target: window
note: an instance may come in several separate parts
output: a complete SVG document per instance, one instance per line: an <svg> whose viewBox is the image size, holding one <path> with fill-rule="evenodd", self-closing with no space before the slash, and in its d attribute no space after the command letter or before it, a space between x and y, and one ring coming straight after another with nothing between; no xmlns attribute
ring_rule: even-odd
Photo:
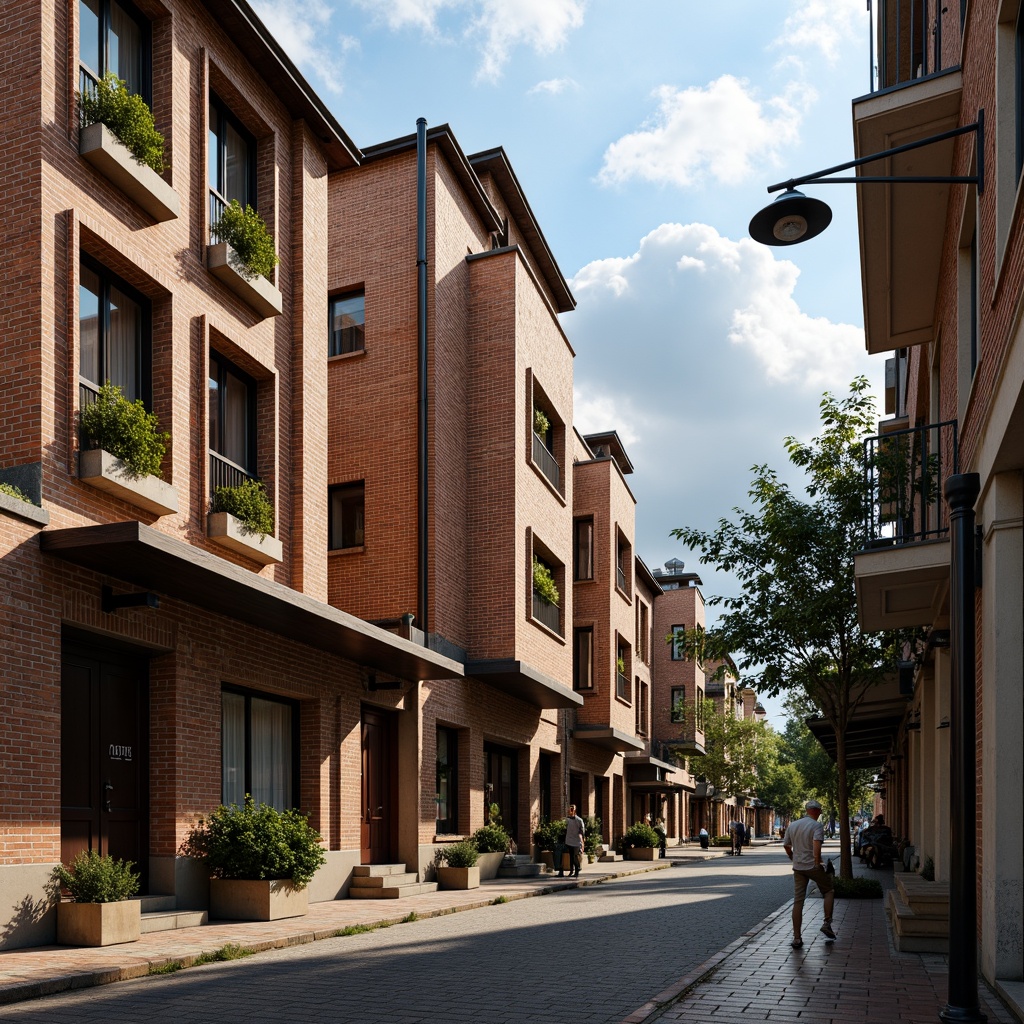
<svg viewBox="0 0 1024 1024"><path fill-rule="evenodd" d="M533 552L531 570L532 590L530 608L531 618L562 637L561 610L562 595L565 576L564 567L555 561L551 556L535 547Z"/></svg>
<svg viewBox="0 0 1024 1024"><path fill-rule="evenodd" d="M527 459L533 467L559 495L563 494L561 467L566 456L565 426L555 411L554 405L546 395L530 369L527 373L527 389L529 422L527 428Z"/></svg>
<svg viewBox="0 0 1024 1024"><path fill-rule="evenodd" d="M630 702L631 698L629 676L630 670L629 645L621 641L616 646L617 655L616 660L616 696L623 701Z"/></svg>
<svg viewBox="0 0 1024 1024"><path fill-rule="evenodd" d="M330 492L329 522L330 549L334 550L364 546L365 490L363 481L361 481L332 488Z"/></svg>
<svg viewBox="0 0 1024 1024"><path fill-rule="evenodd" d="M574 580L592 580L594 576L593 555L593 518L574 520Z"/></svg>
<svg viewBox="0 0 1024 1024"><path fill-rule="evenodd" d="M637 609L637 654L643 664L650 665L650 629L649 606L642 602L638 602Z"/></svg>
<svg viewBox="0 0 1024 1024"><path fill-rule="evenodd" d="M632 574L631 570L632 554L632 548L629 542L621 532L617 530L616 547L616 586L618 590L627 595L631 593L631 584Z"/></svg>
<svg viewBox="0 0 1024 1024"><path fill-rule="evenodd" d="M593 688L593 627L587 627L575 628L574 633L573 664L573 685L575 690L588 690Z"/></svg>
<svg viewBox="0 0 1024 1024"><path fill-rule="evenodd" d="M457 834L458 830L458 779L457 775L458 753L458 735L456 730L439 726L436 731L436 800L437 804L436 817L436 833L443 835Z"/></svg>
<svg viewBox="0 0 1024 1024"><path fill-rule="evenodd" d="M648 732L648 684L637 677L636 684L635 733L639 736L646 736Z"/></svg>
<svg viewBox="0 0 1024 1024"><path fill-rule="evenodd" d="M365 297L363 292L330 298L329 303L329 319L330 325L329 348L329 356L336 356L364 350L365 316Z"/></svg>
<svg viewBox="0 0 1024 1024"><path fill-rule="evenodd" d="M224 688L222 692L222 803L243 805L247 793L257 802L269 804L279 810L286 810L297 805L295 782L298 774L295 764L295 753L297 749L298 705L293 702L247 691Z"/></svg>
<svg viewBox="0 0 1024 1024"><path fill-rule="evenodd" d="M674 723L684 723L686 718L685 706L685 687L672 687L671 695L670 721Z"/></svg>
<svg viewBox="0 0 1024 1024"><path fill-rule="evenodd" d="M248 478L256 478L256 386L254 381L217 353L211 352L208 384L209 398L209 440L211 464L211 494L220 486L236 486Z"/></svg>
<svg viewBox="0 0 1024 1024"><path fill-rule="evenodd" d="M703 688L696 687L695 712L695 722L696 728L700 731L704 731L704 706L705 694Z"/></svg>
<svg viewBox="0 0 1024 1024"><path fill-rule="evenodd" d="M684 651L685 635L686 628L685 625L673 625L671 631L671 660L686 660Z"/></svg>
<svg viewBox="0 0 1024 1024"><path fill-rule="evenodd" d="M235 199L244 208L247 204L256 209L256 177L255 168L256 142L224 105L211 93L209 108L208 137L208 174L210 194L210 211L211 239L217 241L211 228L219 221L223 208Z"/></svg>
<svg viewBox="0 0 1024 1024"><path fill-rule="evenodd" d="M151 71L150 30L149 24L131 4L112 0L79 0L79 37L80 91L85 92L109 71L125 82L129 90L151 103L150 86Z"/></svg>
<svg viewBox="0 0 1024 1024"><path fill-rule="evenodd" d="M129 400L141 399L149 405L151 308L148 300L125 282L82 253L79 277L79 351L80 399L83 406L90 404L101 385L108 381L118 386Z"/></svg>

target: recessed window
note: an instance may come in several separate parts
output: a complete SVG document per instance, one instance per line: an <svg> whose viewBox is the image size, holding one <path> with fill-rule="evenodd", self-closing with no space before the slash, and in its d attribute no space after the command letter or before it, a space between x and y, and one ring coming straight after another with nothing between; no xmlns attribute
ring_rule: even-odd
<svg viewBox="0 0 1024 1024"><path fill-rule="evenodd" d="M616 648L616 664L615 668L616 686L616 695L620 699L630 703L631 697L630 674L631 670L629 645L620 639Z"/></svg>
<svg viewBox="0 0 1024 1024"><path fill-rule="evenodd" d="M329 512L330 548L334 550L364 546L365 541L365 484L361 481L331 488Z"/></svg>
<svg viewBox="0 0 1024 1024"><path fill-rule="evenodd" d="M542 624L560 636L562 635L561 614L561 598L564 581L564 567L548 556L535 550L532 559L532 594L531 611L532 619Z"/></svg>
<svg viewBox="0 0 1024 1024"><path fill-rule="evenodd" d="M243 806L247 793L255 802L268 804L280 810L287 810L297 804L295 753L297 749L298 707L297 703L255 693L225 688L222 692L222 803Z"/></svg>
<svg viewBox="0 0 1024 1024"><path fill-rule="evenodd" d="M650 665L650 621L648 605L641 601L637 605L637 631L636 636L637 654L642 663Z"/></svg>
<svg viewBox="0 0 1024 1024"><path fill-rule="evenodd" d="M681 723L685 722L685 687L673 687L671 690L671 697L670 720L674 723Z"/></svg>
<svg viewBox="0 0 1024 1024"><path fill-rule="evenodd" d="M332 298L329 303L330 334L329 339L329 356L336 356L364 350L365 318L365 294L361 292Z"/></svg>
<svg viewBox="0 0 1024 1024"><path fill-rule="evenodd" d="M638 677L635 682L636 692L635 723L636 735L645 737L648 733L648 707L649 685Z"/></svg>
<svg viewBox="0 0 1024 1024"><path fill-rule="evenodd" d="M574 520L574 581L589 580L594 579L593 533L594 527L592 518Z"/></svg>
<svg viewBox="0 0 1024 1024"><path fill-rule="evenodd" d="M212 228L219 221L225 206L235 199L244 208L247 204L256 209L256 141L217 97L211 95L208 114L208 182L210 194L210 211L211 241L218 241Z"/></svg>
<svg viewBox="0 0 1024 1024"><path fill-rule="evenodd" d="M705 693L703 688L697 686L696 690L695 707L695 725L698 730L704 731L704 707Z"/></svg>
<svg viewBox="0 0 1024 1024"><path fill-rule="evenodd" d="M437 804L435 833L445 835L457 834L458 830L458 734L456 730L439 726L436 731L436 798Z"/></svg>
<svg viewBox="0 0 1024 1024"><path fill-rule="evenodd" d="M130 91L151 103L150 86L150 24L131 4L112 0L79 0L79 37L80 91L86 92L109 71L125 82Z"/></svg>
<svg viewBox="0 0 1024 1024"><path fill-rule="evenodd" d="M681 625L673 625L671 631L671 660L686 660L684 650L686 626Z"/></svg>
<svg viewBox="0 0 1024 1024"><path fill-rule="evenodd" d="M80 396L83 407L91 403L100 387L108 381L120 388L125 397L132 401L140 398L149 405L151 307L148 300L133 288L95 261L82 254L79 275L79 360Z"/></svg>
<svg viewBox="0 0 1024 1024"><path fill-rule="evenodd" d="M575 690L589 690L593 688L593 628L588 626L575 629L574 634L573 663L573 684Z"/></svg>
<svg viewBox="0 0 1024 1024"><path fill-rule="evenodd" d="M211 461L210 479L211 493L221 486L239 486L246 478L256 478L257 457L256 444L256 385L254 381L218 353L211 352L208 384L209 442Z"/></svg>

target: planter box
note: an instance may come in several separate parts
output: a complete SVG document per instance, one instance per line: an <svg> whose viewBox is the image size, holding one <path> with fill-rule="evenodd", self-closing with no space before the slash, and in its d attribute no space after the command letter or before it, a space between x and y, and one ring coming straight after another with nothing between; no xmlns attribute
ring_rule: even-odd
<svg viewBox="0 0 1024 1024"><path fill-rule="evenodd" d="M466 890L479 887L481 875L479 866L467 867L440 866L436 868L438 883L441 889L458 890Z"/></svg>
<svg viewBox="0 0 1024 1024"><path fill-rule="evenodd" d="M308 887L296 891L291 880L244 880L210 879L210 918L223 920L268 921L303 916L308 913Z"/></svg>
<svg viewBox="0 0 1024 1024"><path fill-rule="evenodd" d="M254 560L263 565L282 562L283 558L283 547L281 541L269 535L261 538L259 534L250 531L234 516L227 512L208 513L207 522L207 535L214 543Z"/></svg>
<svg viewBox="0 0 1024 1024"><path fill-rule="evenodd" d="M658 848L642 848L632 847L625 850L627 860L652 861L658 858Z"/></svg>
<svg viewBox="0 0 1024 1024"><path fill-rule="evenodd" d="M141 900L125 900L111 903L88 903L60 902L57 907L57 943L64 945L96 947L138 941L141 933Z"/></svg>
<svg viewBox="0 0 1024 1024"><path fill-rule="evenodd" d="M549 869L554 871L559 870L565 871L569 870L569 855L563 851L562 858L562 864L561 868L556 868L554 862L554 853L551 851L543 851L539 853L537 860L541 863L545 864Z"/></svg>
<svg viewBox="0 0 1024 1024"><path fill-rule="evenodd" d="M126 147L119 142L107 126L97 123L80 130L79 154L159 223L179 218L180 203L176 192L164 179L149 167L137 162Z"/></svg>
<svg viewBox="0 0 1024 1024"><path fill-rule="evenodd" d="M79 478L93 487L111 494L133 505L159 516L174 514L179 511L176 489L170 484L154 476L135 476L123 462L102 449L82 450L79 454Z"/></svg>
<svg viewBox="0 0 1024 1024"><path fill-rule="evenodd" d="M488 880L496 878L504 858L505 854L500 852L479 853L477 865L480 880Z"/></svg>
<svg viewBox="0 0 1024 1024"><path fill-rule="evenodd" d="M247 279L234 268L238 258L234 251L227 243L222 242L208 246L208 270L264 319L280 315L283 311L283 300L280 292L266 277L258 276L251 280Z"/></svg>

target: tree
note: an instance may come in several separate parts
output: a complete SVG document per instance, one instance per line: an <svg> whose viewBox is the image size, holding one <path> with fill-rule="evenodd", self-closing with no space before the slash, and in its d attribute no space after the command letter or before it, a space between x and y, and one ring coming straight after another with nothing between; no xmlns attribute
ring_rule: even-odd
<svg viewBox="0 0 1024 1024"><path fill-rule="evenodd" d="M849 797L846 766L846 732L855 711L873 686L895 665L897 647L891 635L862 633L858 622L854 574L854 554L866 545L866 496L862 439L874 430L876 412L865 377L854 379L848 396L839 399L826 392L820 403L822 431L809 443L790 436L783 442L791 463L806 474L805 498L798 497L767 465L755 466L749 494L753 510L734 509L735 520L721 519L713 531L682 527L671 533L700 554L700 561L735 575L740 585L739 596L710 598L709 604L725 609L711 629L687 631L683 644L686 656L707 662L732 654L746 674L748 684L773 697L784 691L801 693L832 727L836 735L837 795L841 832L841 877L852 878L849 827Z"/></svg>

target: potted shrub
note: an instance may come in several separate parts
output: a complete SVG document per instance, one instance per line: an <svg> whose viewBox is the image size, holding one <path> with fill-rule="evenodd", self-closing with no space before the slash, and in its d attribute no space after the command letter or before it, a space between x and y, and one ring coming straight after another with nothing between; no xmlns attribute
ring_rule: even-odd
<svg viewBox="0 0 1024 1024"><path fill-rule="evenodd" d="M478 852L474 843L467 839L440 849L435 856L435 863L438 883L442 889L468 889L480 887L480 869L477 865Z"/></svg>
<svg viewBox="0 0 1024 1024"><path fill-rule="evenodd" d="M308 884L325 860L320 834L310 826L307 817L297 810L280 811L266 804L257 804L248 795L243 806L222 806L193 825L180 850L181 854L201 860L211 873L210 908L211 917L232 920L273 920L304 915L308 910Z"/></svg>
<svg viewBox="0 0 1024 1024"><path fill-rule="evenodd" d="M551 425L549 418L542 409L535 407L533 415L534 417L534 432L542 438L546 437Z"/></svg>
<svg viewBox="0 0 1024 1024"><path fill-rule="evenodd" d="M51 893L60 901L57 906L57 940L60 944L80 946L103 946L139 940L141 932L141 901L134 898L139 890L139 875L132 870L133 863L101 855L92 850L79 852L69 867L61 864L54 868L51 878ZM66 892L69 900L61 899L62 892Z"/></svg>
<svg viewBox="0 0 1024 1024"><path fill-rule="evenodd" d="M152 113L142 97L134 93L112 72L108 72L92 89L77 94L80 123L79 151L81 155L158 221L172 220L180 214L178 195L161 177L166 168L164 138L156 128Z"/></svg>
<svg viewBox="0 0 1024 1024"><path fill-rule="evenodd" d="M627 859L638 860L654 860L660 843L660 838L655 830L649 825L644 822L638 822L631 826L623 833L622 842Z"/></svg>
<svg viewBox="0 0 1024 1024"><path fill-rule="evenodd" d="M248 479L239 485L231 487L217 487L211 502L208 518L208 536L217 543L267 564L282 559L282 548L280 542L273 538L275 523L274 510L261 481Z"/></svg>
<svg viewBox="0 0 1024 1024"><path fill-rule="evenodd" d="M532 563L533 589L546 604L558 606L560 598L559 591L549 568L534 555Z"/></svg>
<svg viewBox="0 0 1024 1024"><path fill-rule="evenodd" d="M81 431L85 447L79 454L79 477L92 485L158 515L171 514L178 511L176 490L160 478L161 466L171 435L160 430L158 418L146 409L140 398L129 402L119 387L108 380L100 388L94 402L82 409L80 416Z"/></svg>
<svg viewBox="0 0 1024 1024"><path fill-rule="evenodd" d="M602 824L600 818L592 815L584 819L585 832L584 839L584 851L589 863L594 863L603 845L602 830Z"/></svg>
<svg viewBox="0 0 1024 1024"><path fill-rule="evenodd" d="M210 246L208 257L209 270L264 317L279 315L283 309L281 294L270 282L269 277L279 262L271 236L263 219L257 211L247 204L244 208L234 199L224 209L219 219L211 228L212 236L219 240Z"/></svg>
<svg viewBox="0 0 1024 1024"><path fill-rule="evenodd" d="M510 847L511 836L500 824L492 823L480 827L470 838L479 853L478 864L481 880L495 878L503 860Z"/></svg>
<svg viewBox="0 0 1024 1024"><path fill-rule="evenodd" d="M555 851L561 850L564 843L566 832L565 820L560 819L543 823L534 831L533 838L538 850L538 860L553 869ZM567 867L567 855L563 853L562 858L562 871Z"/></svg>

